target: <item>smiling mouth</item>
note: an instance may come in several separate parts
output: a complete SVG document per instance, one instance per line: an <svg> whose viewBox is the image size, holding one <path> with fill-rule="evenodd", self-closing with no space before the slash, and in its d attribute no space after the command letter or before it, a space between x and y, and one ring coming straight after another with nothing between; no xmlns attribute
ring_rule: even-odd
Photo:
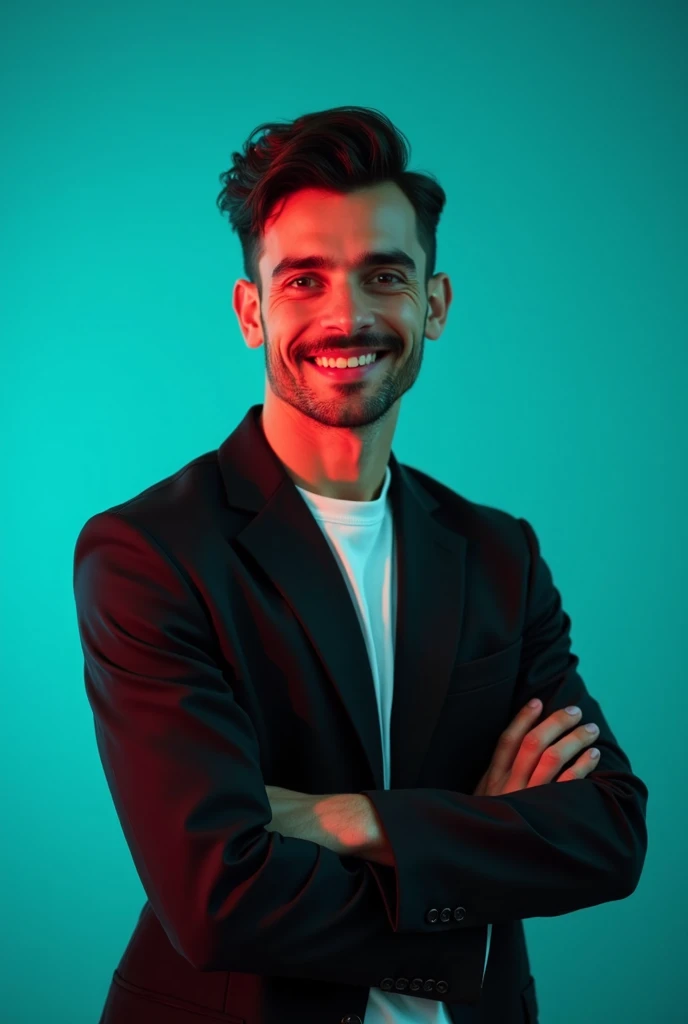
<svg viewBox="0 0 688 1024"><path fill-rule="evenodd" d="M325 369L343 369L341 370L364 368L378 362L388 354L390 350L378 350L368 353L367 359L362 362L358 362L349 367L347 356L334 357L330 357L335 365L331 365L329 361L326 363L322 362L323 357L305 357L306 361ZM317 364L316 359L322 360ZM345 363L340 366L340 361Z"/></svg>
<svg viewBox="0 0 688 1024"><path fill-rule="evenodd" d="M334 382L339 381L343 383L358 381L375 374L377 367L389 353L389 350L370 353L376 357L367 362L353 366L333 367L326 365L320 365L315 362L315 357L306 357L305 361L311 364L316 372L324 378Z"/></svg>

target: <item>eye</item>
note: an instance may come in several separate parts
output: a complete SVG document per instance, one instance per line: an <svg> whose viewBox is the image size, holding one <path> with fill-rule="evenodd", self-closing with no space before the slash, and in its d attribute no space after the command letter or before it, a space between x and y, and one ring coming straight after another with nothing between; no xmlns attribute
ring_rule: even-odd
<svg viewBox="0 0 688 1024"><path fill-rule="evenodd" d="M402 283L403 283L403 278L398 274L391 272L380 272L374 275L374 278L385 277L391 277ZM289 288L298 281L311 280L317 280L316 278L309 276L304 276L302 275L289 281L285 287ZM302 290L304 289L298 288L297 290Z"/></svg>
<svg viewBox="0 0 688 1024"><path fill-rule="evenodd" d="M378 277L388 277L396 278L396 281L403 282L403 278L399 275L395 273L391 272L381 272L373 276Z"/></svg>

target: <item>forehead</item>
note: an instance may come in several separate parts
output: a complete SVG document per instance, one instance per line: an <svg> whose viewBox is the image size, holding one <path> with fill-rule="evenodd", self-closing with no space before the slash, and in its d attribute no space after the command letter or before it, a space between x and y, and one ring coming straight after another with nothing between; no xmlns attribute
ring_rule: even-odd
<svg viewBox="0 0 688 1024"><path fill-rule="evenodd" d="M267 273L284 257L311 253L338 256L346 260L363 249L389 249L397 247L417 256L422 253L417 239L415 210L401 189L391 182L345 195L310 188L300 190L277 203L265 225L263 239L263 254L259 264Z"/></svg>

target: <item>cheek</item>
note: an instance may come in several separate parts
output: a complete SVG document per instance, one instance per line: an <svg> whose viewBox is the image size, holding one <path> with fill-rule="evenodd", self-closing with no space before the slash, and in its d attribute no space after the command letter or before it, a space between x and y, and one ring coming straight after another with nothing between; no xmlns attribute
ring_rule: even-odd
<svg viewBox="0 0 688 1024"><path fill-rule="evenodd" d="M409 301L396 311L395 319L402 324L409 334L415 335L423 325L426 311L426 306L420 306L415 302Z"/></svg>

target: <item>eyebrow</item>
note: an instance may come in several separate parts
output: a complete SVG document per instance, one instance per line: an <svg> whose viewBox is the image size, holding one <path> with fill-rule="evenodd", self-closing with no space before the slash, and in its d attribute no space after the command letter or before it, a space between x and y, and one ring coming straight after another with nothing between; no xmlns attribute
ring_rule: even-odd
<svg viewBox="0 0 688 1024"><path fill-rule="evenodd" d="M363 252L352 262L352 269L358 269L383 265L393 265L403 267L411 277L417 277L417 270L415 262L407 253L400 249L395 248L386 251L376 250ZM336 260L330 257L314 255L300 257L286 256L276 265L270 277L275 280L294 270L323 269L336 269L338 265Z"/></svg>

